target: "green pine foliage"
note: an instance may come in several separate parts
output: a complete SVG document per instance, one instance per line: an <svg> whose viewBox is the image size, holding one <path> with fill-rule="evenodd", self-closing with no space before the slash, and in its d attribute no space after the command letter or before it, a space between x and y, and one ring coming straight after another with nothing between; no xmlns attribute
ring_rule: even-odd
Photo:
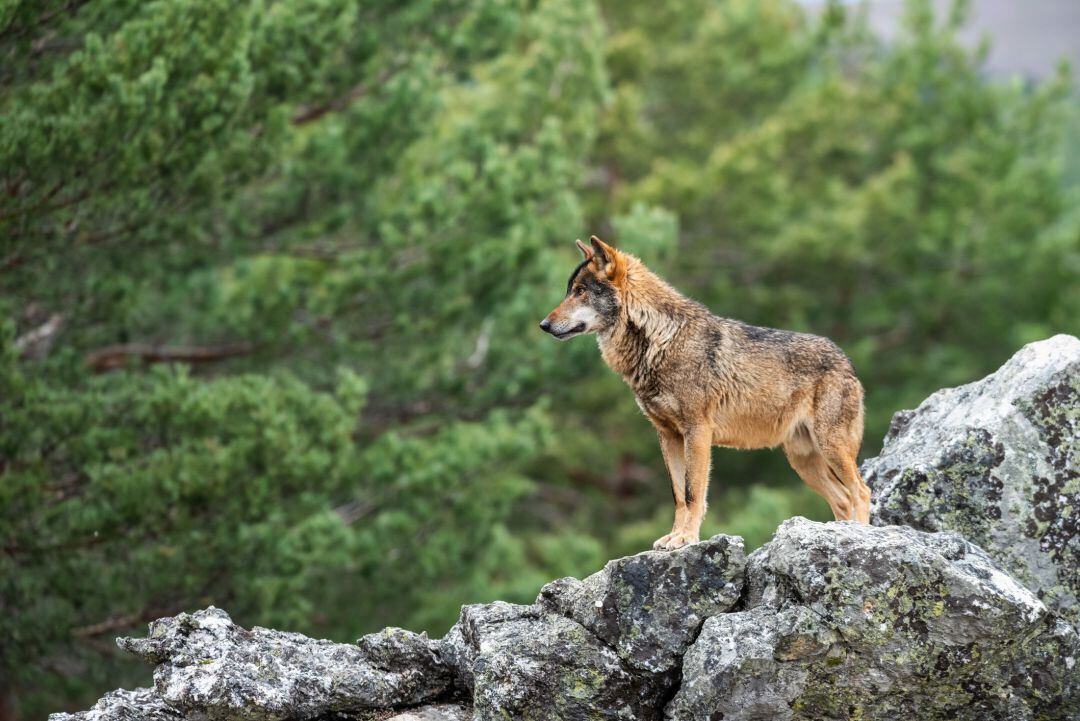
<svg viewBox="0 0 1080 721"><path fill-rule="evenodd" d="M1062 182L1061 139L1067 123L1068 75L1038 86L986 81L977 53L956 44L963 8L935 19L926 0L910 0L906 33L884 46L834 3L810 18L791 0L538 0L377 1L333 0L112 0L105 2L0 0L0 705L16 703L24 718L87 705L109 687L145 683L145 672L116 653L110 637L138 630L147 618L215 603L240 620L345 640L390 623L444 633L462 603L496 599L528 602L551 577L592 572L612 555L642 550L670 524L668 484L651 428L588 340L558 345L534 327L559 298L576 256L570 241L594 231L612 238L724 316L830 335L850 353L868 390L867 453L874 453L892 411L995 368L1021 343L1057 332L1080 332L1080 223L1074 191ZM790 514L828 518L826 506L799 483L778 453L716 451L709 532L738 532L756 547ZM168 347L241 345L239 354L208 363L148 365L135 358L109 373L95 374L86 359L101 347L132 343Z"/></svg>
<svg viewBox="0 0 1080 721"><path fill-rule="evenodd" d="M668 18L663 34L644 33L634 14L639 3L613 3L611 10L619 18L611 49L617 113L604 127L599 159L610 178L600 212L648 201L675 211L680 222L680 247L667 269L716 311L755 323L827 334L848 351L867 386L869 450L874 451L892 412L915 403L936 387L961 383L993 370L1021 344L1080 327L1077 277L1080 230L1072 194L1062 192L1060 151L1064 105L1071 83L1066 73L1038 88L983 82L980 52L963 51L953 38L966 10L961 2L949 18L934 18L927 0L908 2L904 34L887 47L844 18L841 6L830 6L817 25L810 25L784 0L732 0L722 3L702 2L695 12ZM669 52L668 36L679 37L679 52Z"/></svg>
<svg viewBox="0 0 1080 721"><path fill-rule="evenodd" d="M535 316L562 274L567 229L583 226L576 192L603 95L602 28L590 2L355 3L324 0L273 3L201 1L69 5L7 4L0 13L2 198L4 361L0 399L0 607L0 678L29 716L88 702L132 673L107 640L160 614L216 602L243 620L345 639L392 622L444 630L463 601L482 599L515 553L512 504L531 489L527 471L551 446L552 415L540 403L544 383L570 374L534 330ZM84 367L83 356L102 345L135 342L167 345L247 343L254 351L230 362L189 370L141 367L95 377ZM20 357L15 338L41 322L41 313L62 315L62 331L45 358Z"/></svg>

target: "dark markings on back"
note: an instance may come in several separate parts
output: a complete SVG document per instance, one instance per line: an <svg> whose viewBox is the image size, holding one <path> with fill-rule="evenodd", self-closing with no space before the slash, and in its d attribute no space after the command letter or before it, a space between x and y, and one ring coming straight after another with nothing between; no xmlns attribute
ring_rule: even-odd
<svg viewBox="0 0 1080 721"><path fill-rule="evenodd" d="M707 328L706 335L707 340L706 347L707 361L714 370L720 366L720 355L726 335L723 328L712 325Z"/></svg>
<svg viewBox="0 0 1080 721"><path fill-rule="evenodd" d="M680 302L672 302L664 301L657 305L658 310L664 315L671 319L678 321L683 321L695 316L708 315L707 309L695 302L688 299Z"/></svg>
<svg viewBox="0 0 1080 721"><path fill-rule="evenodd" d="M748 339L757 342L781 344L792 341L798 335L791 331L787 331L750 325L743 323L739 323L742 329Z"/></svg>
<svg viewBox="0 0 1080 721"><path fill-rule="evenodd" d="M583 260L573 271L568 280L566 294L569 295L571 291L574 282L577 277L589 262L589 260Z"/></svg>
<svg viewBox="0 0 1080 721"><path fill-rule="evenodd" d="M826 338L809 334L754 326L737 322L748 341L774 346L781 352L784 361L788 367L803 372L825 373L831 370L845 371L853 375L853 370L849 359L835 343Z"/></svg>

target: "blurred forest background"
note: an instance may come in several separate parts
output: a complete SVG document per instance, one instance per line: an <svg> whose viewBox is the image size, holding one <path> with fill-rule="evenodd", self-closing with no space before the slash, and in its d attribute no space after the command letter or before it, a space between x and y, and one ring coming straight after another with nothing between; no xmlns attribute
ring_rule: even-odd
<svg viewBox="0 0 1080 721"><path fill-rule="evenodd" d="M572 240L594 232L637 255L720 315L831 336L850 354L869 393L864 457L876 454L892 412L993 370L1024 342L1080 329L1080 206L1077 201L1075 84L1066 71L1037 80L987 76L984 49L958 42L965 7L935 13L927 0L906 2L903 26L885 42L847 5L827 2L808 9L790 0L278 0L0 0L0 697L8 719L88 706L107 688L147 684L149 671L119 654L111 640L157 617L216 603L237 619L346 641L390 623L443 634L466 601L531 601L542 582L592 572L613 556L642 550L671 525L669 490L653 431L589 339L557 344L535 325L559 300L577 256ZM803 487L779 453L717 450L706 533L739 532L755 547L788 515L830 518L825 504Z"/></svg>

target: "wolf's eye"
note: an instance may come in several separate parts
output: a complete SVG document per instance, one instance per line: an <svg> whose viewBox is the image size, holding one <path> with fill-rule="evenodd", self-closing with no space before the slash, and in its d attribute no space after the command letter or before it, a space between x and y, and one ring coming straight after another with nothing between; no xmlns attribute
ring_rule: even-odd
<svg viewBox="0 0 1080 721"><path fill-rule="evenodd" d="M584 296L586 291L584 286L577 286L574 291L574 296L580 297Z"/></svg>

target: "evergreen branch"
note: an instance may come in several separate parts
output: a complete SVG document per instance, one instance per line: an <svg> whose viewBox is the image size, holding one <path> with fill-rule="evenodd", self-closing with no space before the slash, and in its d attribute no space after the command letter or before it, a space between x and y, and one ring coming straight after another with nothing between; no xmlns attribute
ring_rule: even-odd
<svg viewBox="0 0 1080 721"><path fill-rule="evenodd" d="M47 24L57 17L64 14L72 14L90 0L70 0L58 8L44 13L22 27L15 26L14 19L6 26L0 29L0 39L6 40L12 37L17 38L26 36L37 29Z"/></svg>

